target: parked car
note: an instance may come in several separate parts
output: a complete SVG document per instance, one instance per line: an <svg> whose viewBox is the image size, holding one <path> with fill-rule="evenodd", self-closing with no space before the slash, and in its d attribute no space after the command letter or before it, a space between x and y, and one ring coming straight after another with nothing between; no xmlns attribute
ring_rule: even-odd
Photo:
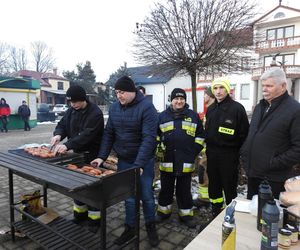
<svg viewBox="0 0 300 250"><path fill-rule="evenodd" d="M57 117L55 112L51 111L49 104L43 103L39 103L37 109L37 121L40 122L51 121L55 121Z"/></svg>
<svg viewBox="0 0 300 250"><path fill-rule="evenodd" d="M53 109L53 111L57 113L59 115L64 115L64 114L68 109L69 108L68 105L64 104L56 104Z"/></svg>

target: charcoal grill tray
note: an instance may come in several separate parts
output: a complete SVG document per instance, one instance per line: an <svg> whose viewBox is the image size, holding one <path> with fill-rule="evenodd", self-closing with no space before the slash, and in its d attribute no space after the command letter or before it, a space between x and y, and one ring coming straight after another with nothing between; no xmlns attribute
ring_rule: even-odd
<svg viewBox="0 0 300 250"><path fill-rule="evenodd" d="M75 153L71 153L69 152L64 155L61 155L49 158L43 158L36 156L34 156L28 153L22 149L15 149L11 150L8 150L8 152L14 154L24 157L28 158L45 162L54 163L64 163L66 164L71 162L79 158L84 158L84 156L83 154ZM79 161L84 161L82 160L81 160Z"/></svg>

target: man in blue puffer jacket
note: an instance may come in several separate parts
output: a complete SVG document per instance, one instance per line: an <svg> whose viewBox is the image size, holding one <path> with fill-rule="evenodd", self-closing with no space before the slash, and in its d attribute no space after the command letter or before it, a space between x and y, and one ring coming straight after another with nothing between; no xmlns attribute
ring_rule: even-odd
<svg viewBox="0 0 300 250"><path fill-rule="evenodd" d="M155 207L154 194L152 189L152 185L154 176L154 151L156 147L157 117L157 113L152 103L147 100L139 90L138 92L131 78L124 76L117 80L115 87L115 91L118 101L111 105L109 112L109 116L101 144L98 158L91 162L99 166L108 157L112 149L117 153L118 159L118 171L134 167L141 167L141 198L143 202L143 210L149 242L153 247L158 245L159 242L155 225ZM114 242L119 245L122 245L129 240L134 237L135 213L135 202L134 198L130 198L125 201L126 213L125 230L119 238Z"/></svg>

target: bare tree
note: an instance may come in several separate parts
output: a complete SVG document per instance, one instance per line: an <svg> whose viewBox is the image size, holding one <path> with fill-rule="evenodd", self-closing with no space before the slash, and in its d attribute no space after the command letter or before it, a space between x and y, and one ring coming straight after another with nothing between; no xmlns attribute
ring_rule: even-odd
<svg viewBox="0 0 300 250"><path fill-rule="evenodd" d="M8 45L6 43L0 42L0 75L6 73L7 73L7 68L8 52Z"/></svg>
<svg viewBox="0 0 300 250"><path fill-rule="evenodd" d="M10 47L9 56L9 68L14 71L16 72L20 70L25 70L27 67L27 62L28 64L26 52L24 48L17 48L13 46Z"/></svg>
<svg viewBox="0 0 300 250"><path fill-rule="evenodd" d="M31 43L31 50L35 67L35 70L38 72L46 72L53 69L55 61L54 56L53 58L53 53L52 49L47 46L47 44L41 41L36 41Z"/></svg>
<svg viewBox="0 0 300 250"><path fill-rule="evenodd" d="M245 53L245 47L252 44L252 30L249 26L250 21L254 16L254 9L255 5L251 4L249 0L167 0L163 3L157 3L149 15L141 25L137 24L137 39L135 45L135 55L138 60L147 64L159 63L158 68L161 70L172 69L182 73L189 74L191 78L191 82L193 103L193 108L196 112L197 103L196 96L196 82L197 74L208 72L224 72L238 69L240 64L241 58Z"/></svg>

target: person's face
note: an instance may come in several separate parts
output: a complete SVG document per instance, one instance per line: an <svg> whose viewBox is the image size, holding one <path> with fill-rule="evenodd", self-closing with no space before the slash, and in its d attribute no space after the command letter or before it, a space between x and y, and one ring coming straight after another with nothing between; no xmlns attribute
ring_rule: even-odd
<svg viewBox="0 0 300 250"><path fill-rule="evenodd" d="M1 103L2 104L6 103L5 102L2 98Z"/></svg>
<svg viewBox="0 0 300 250"><path fill-rule="evenodd" d="M182 97L178 97L174 98L171 102L172 106L174 110L178 110L182 109L185 105L186 102L184 98Z"/></svg>
<svg viewBox="0 0 300 250"><path fill-rule="evenodd" d="M213 93L217 101L220 102L224 100L228 94L224 86L219 84L216 84L213 89Z"/></svg>
<svg viewBox="0 0 300 250"><path fill-rule="evenodd" d="M120 91L122 90L115 90L115 95L116 93L117 98L121 105L127 105L132 102L135 97L136 93L134 92Z"/></svg>
<svg viewBox="0 0 300 250"><path fill-rule="evenodd" d="M214 99L208 95L209 94L204 93L204 103L207 104L209 103L211 99Z"/></svg>
<svg viewBox="0 0 300 250"><path fill-rule="evenodd" d="M71 107L75 109L76 110L84 109L85 108L87 103L85 102L87 101L70 101L70 103Z"/></svg>
<svg viewBox="0 0 300 250"><path fill-rule="evenodd" d="M272 78L268 78L267 80L263 80L262 83L262 94L264 99L270 103L273 99L283 94L286 90L286 83L278 84L276 84Z"/></svg>

